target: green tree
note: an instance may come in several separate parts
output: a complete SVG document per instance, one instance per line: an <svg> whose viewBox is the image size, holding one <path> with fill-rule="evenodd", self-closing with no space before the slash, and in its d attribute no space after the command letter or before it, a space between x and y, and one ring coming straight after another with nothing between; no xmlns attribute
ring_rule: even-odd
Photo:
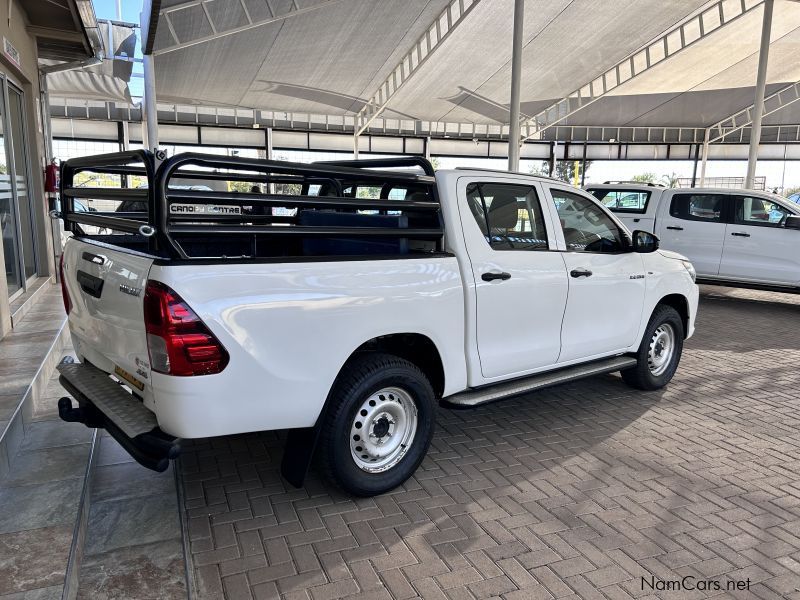
<svg viewBox="0 0 800 600"><path fill-rule="evenodd" d="M588 160L583 163L579 161L566 160L568 161L556 161L555 172L551 174L549 172L549 163L543 160L539 167L533 166L529 169L532 174L544 176L551 176L555 178L571 184L574 183L575 175L575 163L578 162L578 183L584 179L584 168L587 173L593 161Z"/></svg>
<svg viewBox="0 0 800 600"><path fill-rule="evenodd" d="M795 186L791 187L788 187L784 189L782 195L786 197L787 197L795 193L796 193L800 192L800 186Z"/></svg>
<svg viewBox="0 0 800 600"><path fill-rule="evenodd" d="M673 172L670 174L664 174L662 177L662 181L664 185L670 188L674 188L678 187L678 183L679 177L677 173Z"/></svg>
<svg viewBox="0 0 800 600"><path fill-rule="evenodd" d="M530 174L538 176L549 176L549 163L546 161L540 161L538 164L534 163L529 166L528 171Z"/></svg>
<svg viewBox="0 0 800 600"><path fill-rule="evenodd" d="M641 174L635 175L630 179L635 182L650 183L655 183L659 180L656 174L651 172L647 172Z"/></svg>
<svg viewBox="0 0 800 600"><path fill-rule="evenodd" d="M430 162L434 170L439 170L440 168L440 161L438 157L430 157Z"/></svg>
<svg viewBox="0 0 800 600"><path fill-rule="evenodd" d="M228 184L228 191L232 192L245 193L249 193L253 185L251 182L235 180L231 180L227 182Z"/></svg>

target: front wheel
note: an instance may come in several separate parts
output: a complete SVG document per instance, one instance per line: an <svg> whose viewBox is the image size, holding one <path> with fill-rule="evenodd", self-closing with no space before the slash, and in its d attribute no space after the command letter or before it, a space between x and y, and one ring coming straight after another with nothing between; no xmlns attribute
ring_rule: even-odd
<svg viewBox="0 0 800 600"><path fill-rule="evenodd" d="M371 496L391 490L401 484L413 474L426 454L434 432L436 406L435 395L429 381L418 367L404 359L389 354L366 354L350 361L337 380L331 393L328 413L320 435L319 453L324 471L330 480L349 493L361 496Z"/></svg>
<svg viewBox="0 0 800 600"><path fill-rule="evenodd" d="M629 385L638 389L647 390L655 390L664 387L673 377L677 369L682 352L684 336L684 327L682 319L676 310L670 306L660 305L654 311L644 335L639 349L636 356L638 362L636 366L621 372L623 380Z"/></svg>

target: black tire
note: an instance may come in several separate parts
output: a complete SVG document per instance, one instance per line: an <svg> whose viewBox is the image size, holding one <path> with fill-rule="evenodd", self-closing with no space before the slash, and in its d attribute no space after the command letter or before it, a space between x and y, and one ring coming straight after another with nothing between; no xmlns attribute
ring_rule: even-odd
<svg viewBox="0 0 800 600"><path fill-rule="evenodd" d="M673 377L677 369L680 359L685 335L683 321L676 310L670 306L659 304L653 312L636 355L638 363L635 367L621 371L622 379L632 387L643 390L655 390L663 388ZM649 362L650 354L650 346L658 329L665 325L672 327L674 342L674 348L671 358L662 372L654 373Z"/></svg>
<svg viewBox="0 0 800 600"><path fill-rule="evenodd" d="M344 367L330 393L327 414L320 433L318 455L323 471L327 478L348 493L359 496L372 496L391 490L406 481L416 470L426 454L434 433L437 404L432 386L422 371L410 361L388 354L371 353L355 357ZM356 413L373 394L389 387L402 389L413 400L417 413L416 429L405 452L396 464L381 472L368 472L359 467L351 449L351 428L356 420Z"/></svg>

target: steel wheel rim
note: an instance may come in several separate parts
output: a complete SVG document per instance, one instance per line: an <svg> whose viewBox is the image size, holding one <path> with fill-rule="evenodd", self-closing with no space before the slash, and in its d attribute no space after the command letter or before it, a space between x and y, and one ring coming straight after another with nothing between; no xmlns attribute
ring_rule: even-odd
<svg viewBox="0 0 800 600"><path fill-rule="evenodd" d="M659 376L668 370L675 352L675 332L673 327L667 323L662 323L654 332L650 340L647 357L649 369L652 375Z"/></svg>
<svg viewBox="0 0 800 600"><path fill-rule="evenodd" d="M410 393L403 389L395 387L383 388L369 396L357 410L351 425L350 436L351 455L356 465L362 470L369 473L377 473L385 471L393 467L405 456L413 441L417 429L418 419L418 411Z"/></svg>

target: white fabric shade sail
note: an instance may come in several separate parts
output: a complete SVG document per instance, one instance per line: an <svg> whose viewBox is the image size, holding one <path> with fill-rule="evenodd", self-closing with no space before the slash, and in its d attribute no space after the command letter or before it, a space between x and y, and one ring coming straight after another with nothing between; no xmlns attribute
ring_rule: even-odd
<svg viewBox="0 0 800 600"><path fill-rule="evenodd" d="M488 124L507 123L510 86L513 0L165 0L153 3L151 24L144 46L154 53L158 102L237 107L293 113L355 115L371 100L385 108L380 117L434 121ZM528 118L603 75L670 31L668 57L657 57L651 47L652 67L637 65L635 74L604 94L593 91L599 98L558 121L558 125L706 127L752 104L763 3L759 0L671 0L525 0L521 109ZM800 2L776 0L767 94L800 79ZM800 123L799 102L767 116L764 123ZM394 73L395 82L378 101L376 93ZM697 16L703 12L706 31L697 31Z"/></svg>

